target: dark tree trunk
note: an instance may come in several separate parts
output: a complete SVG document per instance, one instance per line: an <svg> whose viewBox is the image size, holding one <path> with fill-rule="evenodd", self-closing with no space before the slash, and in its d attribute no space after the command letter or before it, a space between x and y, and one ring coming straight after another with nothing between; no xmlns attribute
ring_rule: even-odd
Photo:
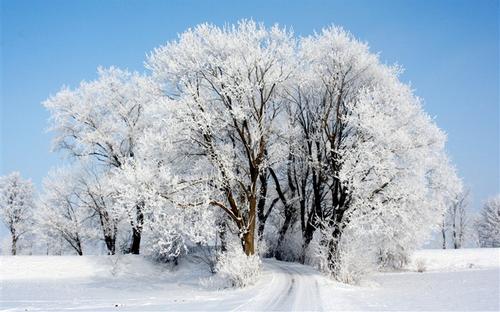
<svg viewBox="0 0 500 312"><path fill-rule="evenodd" d="M320 188L317 182L315 182L315 174L313 174L313 199L311 211L309 213L303 234L303 257L302 261L306 260L305 259L305 252L313 238L315 232L319 224L319 217L321 213L321 195Z"/></svg>
<svg viewBox="0 0 500 312"><path fill-rule="evenodd" d="M455 213L453 215L453 243L454 249L458 249L459 248L459 244L457 234L457 232L456 217L457 213L455 208Z"/></svg>
<svg viewBox="0 0 500 312"><path fill-rule="evenodd" d="M275 258L278 260L283 260L283 252L282 248L285 238L285 236L291 224L292 218L293 217L292 213L289 213L285 212L285 219L283 224L279 232L278 239L278 241L276 249Z"/></svg>
<svg viewBox="0 0 500 312"><path fill-rule="evenodd" d="M139 254L140 252L141 233L139 230L134 227L132 230L132 240L129 253L130 252L132 254Z"/></svg>
<svg viewBox="0 0 500 312"><path fill-rule="evenodd" d="M227 224L225 220L222 220L220 224L220 230L218 233L221 243L221 252L223 253L227 251L227 239L226 234L227 228Z"/></svg>
<svg viewBox="0 0 500 312"><path fill-rule="evenodd" d="M327 244L328 250L328 255L327 259L328 261L328 265L330 272L334 272L337 268L338 263L336 260L338 256L337 253L338 248L338 244L340 240L342 232L341 231L338 227L335 227L334 232L333 230L332 237L328 240Z"/></svg>
<svg viewBox="0 0 500 312"><path fill-rule="evenodd" d="M75 245L71 244L72 245L79 256L83 256L83 252L82 243L80 237L78 233L77 232L74 238L74 244Z"/></svg>
<svg viewBox="0 0 500 312"><path fill-rule="evenodd" d="M282 226L279 232L277 245L275 255L276 259L281 260L283 259L282 246L287 232L292 223L295 210L292 202L288 200L283 192L278 178L273 170L269 169L275 183L276 190L284 206L285 219ZM291 195L292 201L295 196L296 190L292 177L291 169L289 164L287 173L288 185L290 189ZM291 160L291 156L289 156L289 160Z"/></svg>
<svg viewBox="0 0 500 312"><path fill-rule="evenodd" d="M11 248L11 253L12 255L16 255L17 253L17 241L19 237L17 234L17 232L13 222L9 224L9 228L11 235L11 243L12 241Z"/></svg>
<svg viewBox="0 0 500 312"><path fill-rule="evenodd" d="M12 240L11 253L12 255L16 255L17 253L17 238L14 233L13 235L12 233Z"/></svg>
<svg viewBox="0 0 500 312"><path fill-rule="evenodd" d="M443 220L442 228L441 230L443 242L442 247L442 249L446 249L446 231L444 222Z"/></svg>
<svg viewBox="0 0 500 312"><path fill-rule="evenodd" d="M112 235L105 235L104 239L105 241L106 246L108 250L108 255L114 255L116 252L116 235L114 234ZM116 231L113 232L116 233Z"/></svg>
<svg viewBox="0 0 500 312"><path fill-rule="evenodd" d="M305 253L314 235L314 233L320 223L318 222L323 220L322 204L323 198L323 184L322 171L312 167L312 197L311 211L309 212L305 229L303 232L303 254L302 261L305 261ZM317 158L321 161L321 156L318 152ZM316 145L320 144L316 141Z"/></svg>
<svg viewBox="0 0 500 312"><path fill-rule="evenodd" d="M315 230L316 230L317 226L317 219L315 214L314 213L308 218L303 235L303 253L306 253L305 252L313 238ZM302 262L305 260L303 256Z"/></svg>
<svg viewBox="0 0 500 312"><path fill-rule="evenodd" d="M136 206L136 222L135 226L132 227L132 240L131 245L129 251L129 253L134 254L139 254L140 252L140 247L142 232L144 221L143 207L144 205L145 204L141 203Z"/></svg>
<svg viewBox="0 0 500 312"><path fill-rule="evenodd" d="M116 252L116 237L117 229L116 225L111 222L109 215L106 211L100 211L98 212L103 233L103 237L108 251L108 255L114 255Z"/></svg>
<svg viewBox="0 0 500 312"><path fill-rule="evenodd" d="M78 239L76 243L77 245L77 252L79 256L83 256L83 250L81 244L81 243Z"/></svg>
<svg viewBox="0 0 500 312"><path fill-rule="evenodd" d="M264 232L265 227L265 223L267 218L265 211L266 202L267 190L268 179L266 170L264 170L259 176L260 184L260 188L259 199L257 207L257 216L259 221L258 228L258 236L259 240L262 240Z"/></svg>

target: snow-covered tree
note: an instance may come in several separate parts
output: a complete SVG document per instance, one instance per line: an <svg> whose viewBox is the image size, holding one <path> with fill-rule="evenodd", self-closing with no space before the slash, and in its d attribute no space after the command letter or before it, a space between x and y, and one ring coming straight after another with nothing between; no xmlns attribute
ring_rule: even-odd
<svg viewBox="0 0 500 312"><path fill-rule="evenodd" d="M148 237L146 245L149 251L156 259L164 261L177 261L178 257L187 253L189 247L198 244L207 244L215 232L215 223L212 209L209 209L209 200L205 195L209 193L204 190L205 186L200 183L191 184L180 180L170 171L170 167L163 164L158 163L159 155L155 158L141 157L142 161L136 160L125 165L123 169L115 172L116 176L112 176L110 180L114 183L113 188L116 193L112 196L116 200L115 204L122 207L133 206L140 202L143 206L144 216L144 226L148 231Z"/></svg>
<svg viewBox="0 0 500 312"><path fill-rule="evenodd" d="M76 90L65 88L43 103L51 113L52 126L51 130L55 132L54 146L56 150L64 150L70 155L80 159L92 159L96 165L103 167L97 171L105 173L110 170L119 170L128 161L134 158L136 146L148 125L148 121L144 116L148 105L156 101L160 92L159 88L147 77L136 73L132 73L112 67L108 69L98 68L99 77L96 81L82 82ZM130 253L139 253L144 217L142 206L139 202L135 207L130 207L126 214L132 227L132 239L130 247Z"/></svg>
<svg viewBox="0 0 500 312"><path fill-rule="evenodd" d="M95 214L94 210L84 204L84 199L85 194L78 181L81 177L80 172L71 168L60 168L50 172L48 177L43 181L43 192L41 196L36 215L37 217L38 230L45 236L47 240L58 240L60 237L66 243L79 255L83 255L84 249L84 241L95 236L94 230L90 221Z"/></svg>
<svg viewBox="0 0 500 312"><path fill-rule="evenodd" d="M370 250L376 252L381 263L395 265L405 263L409 252L419 244L440 218L447 198L453 195L460 183L444 152L445 136L423 111L419 99L413 95L411 89L398 81L399 68L381 65L377 56L370 53L366 44L359 42L348 33L337 27L331 27L316 35L305 39L301 43L301 79L289 94L293 109L290 117L298 130L298 138L294 152L294 181L299 198L300 219L305 250L318 229L322 230L318 238L322 244L328 244L330 252L326 253L332 270L343 265L338 263L339 246L358 245L354 240L364 239L368 255ZM344 259L356 259L345 255ZM344 238L343 233L352 233Z"/></svg>
<svg viewBox="0 0 500 312"><path fill-rule="evenodd" d="M77 184L76 191L80 194L81 204L88 209L92 210L97 220L97 227L100 227L102 233L101 237L106 246L108 254L112 255L119 251L118 239L120 226L126 215L124 208L116 205L116 201L113 195L113 182L108 179L109 173L105 172L99 172L96 168L83 166L77 180L73 181ZM130 252L129 246L128 248L121 247L120 251Z"/></svg>
<svg viewBox="0 0 500 312"><path fill-rule="evenodd" d="M452 229L453 247L456 249L462 248L469 233L469 227L470 227L468 214L467 209L469 202L469 191L467 190L461 193L460 193L452 210L451 216L453 221L452 222Z"/></svg>
<svg viewBox="0 0 500 312"><path fill-rule="evenodd" d="M2 221L6 226L10 232L11 238L11 251L12 255L16 255L19 252L17 247L19 239L28 233L32 230L32 216L35 205L34 200L34 188L32 182L29 180L24 180L21 176L19 172L14 172L0 178L0 216Z"/></svg>
<svg viewBox="0 0 500 312"><path fill-rule="evenodd" d="M42 193L36 215L38 231L47 240L47 244L51 246L51 241L63 241L72 249L79 254L83 253L84 242L94 243L98 239L104 241L108 254L114 254L117 250L117 238L120 221L124 219L123 210L114 210L114 201L109 185L104 185L105 181L94 169L87 167L80 162L73 165L52 170L44 181Z"/></svg>
<svg viewBox="0 0 500 312"><path fill-rule="evenodd" d="M481 247L500 247L500 195L496 195L485 202L477 223L478 239Z"/></svg>
<svg viewBox="0 0 500 312"><path fill-rule="evenodd" d="M182 130L178 139L186 157L204 168L201 179L209 180L213 191L210 204L224 210L237 227L245 253L250 256L255 250L254 240L259 196L259 178L265 169L270 157L279 157L279 150L271 150L271 143L276 141L275 125L279 110L283 104L282 93L292 74L294 55L294 40L291 33L277 27L268 29L251 21L241 21L238 25L221 28L212 25L204 24L182 34L179 39L155 50L147 62L155 78L165 84L169 96L176 100L178 123Z"/></svg>
<svg viewBox="0 0 500 312"><path fill-rule="evenodd" d="M409 88L398 81L395 73L387 70L385 75L379 78L375 86L361 89L347 119L347 130L350 134L340 154L342 166L339 174L348 190L349 203L339 227L350 227L355 236L348 239L358 239L362 237L377 246L381 265L400 266L406 263L410 252L420 244L438 224L446 205L460 189L461 184L444 151L445 136L422 109L419 101L411 92Z"/></svg>

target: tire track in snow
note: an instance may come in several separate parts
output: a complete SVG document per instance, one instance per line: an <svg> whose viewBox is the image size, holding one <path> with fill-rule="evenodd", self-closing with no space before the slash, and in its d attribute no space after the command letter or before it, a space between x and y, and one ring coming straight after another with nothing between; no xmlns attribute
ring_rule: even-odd
<svg viewBox="0 0 500 312"><path fill-rule="evenodd" d="M271 273L272 278L269 284L258 291L250 299L233 310L260 311L322 311L322 307L319 287L317 279L319 274L309 267L294 263L283 262L275 260L267 260L264 262L265 270Z"/></svg>

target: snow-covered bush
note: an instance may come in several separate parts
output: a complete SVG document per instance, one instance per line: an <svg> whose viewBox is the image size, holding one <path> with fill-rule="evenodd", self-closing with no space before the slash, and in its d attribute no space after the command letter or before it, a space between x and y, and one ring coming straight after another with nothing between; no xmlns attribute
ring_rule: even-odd
<svg viewBox="0 0 500 312"><path fill-rule="evenodd" d="M361 249L354 247L350 244L343 244L339 246L339 251L334 256L333 262L334 266L333 275L336 280L350 284L358 284L369 274L373 271L373 262L369 255L367 256L363 249Z"/></svg>
<svg viewBox="0 0 500 312"><path fill-rule="evenodd" d="M340 238L340 242L336 243L331 240L332 235L331 231L327 228L316 234L313 241L309 247L309 255L308 257L309 263L316 267L321 271L339 281L350 284L358 284L369 274L376 268L375 262L376 260L373 256L373 250L367 243L367 237L363 232L348 231Z"/></svg>
<svg viewBox="0 0 500 312"><path fill-rule="evenodd" d="M416 270L421 273L425 272L427 268L427 263L425 259L421 258L420 258L415 261Z"/></svg>
<svg viewBox="0 0 500 312"><path fill-rule="evenodd" d="M383 269L399 269L407 265L410 259L410 252L406 250L402 246L397 245L387 248L379 250L378 260L379 266Z"/></svg>
<svg viewBox="0 0 500 312"><path fill-rule="evenodd" d="M212 274L216 274L216 267L219 255L220 255L220 250L218 250L217 246L205 246L201 244L195 247L191 247L189 251L192 259L196 261L205 265Z"/></svg>
<svg viewBox="0 0 500 312"><path fill-rule="evenodd" d="M235 287L244 287L253 284L259 277L261 269L261 261L258 255L253 255L247 256L239 246L233 245L225 252L221 254L216 266L216 271L218 275L228 283L228 286Z"/></svg>
<svg viewBox="0 0 500 312"><path fill-rule="evenodd" d="M110 267L110 272L113 277L114 277L118 276L120 272L121 256L120 254L115 254L117 255L110 255L108 259Z"/></svg>

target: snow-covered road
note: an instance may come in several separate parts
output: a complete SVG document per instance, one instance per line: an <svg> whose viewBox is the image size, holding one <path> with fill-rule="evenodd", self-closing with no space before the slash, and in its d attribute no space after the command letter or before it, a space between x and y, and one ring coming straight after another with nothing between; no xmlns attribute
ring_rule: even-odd
<svg viewBox="0 0 500 312"><path fill-rule="evenodd" d="M282 275L285 282L281 284L282 287L277 296L275 296L272 302L264 308L271 310L282 310L286 311L299 310L297 311L312 310L317 311L322 310L322 306L318 281L318 273L310 268L300 265L275 261L271 261L266 264L272 269L272 272L278 272L277 274Z"/></svg>
<svg viewBox="0 0 500 312"><path fill-rule="evenodd" d="M324 309L321 299L319 281L328 281L311 267L268 259L264 260L262 276L255 285L242 289L210 290L210 278L190 267L175 273L163 271L142 258L124 257L119 260L118 276L110 276L111 261L104 261L102 257L0 257L0 307L8 311L53 311L64 310L95 311L127 311L131 310L150 311L168 310L185 311L191 310L268 311L320 311Z"/></svg>
<svg viewBox="0 0 500 312"><path fill-rule="evenodd" d="M318 280L324 279L318 272L309 267L293 263L282 262L274 260L265 260L263 277L248 295L249 299L236 307L232 310L283 311L323 311Z"/></svg>
<svg viewBox="0 0 500 312"><path fill-rule="evenodd" d="M66 310L89 311L286 311L402 310L500 310L500 249L480 250L443 251L425 251L417 253L415 257L427 259L427 272L418 273L410 266L408 271L396 273L379 273L372 277L368 286L352 286L335 282L323 276L311 267L268 259L264 261L262 276L255 285L241 289L214 290L210 274L198 265L185 265L173 271L138 256L124 256L117 261L109 257L43 256L0 257L0 311L59 311Z"/></svg>

